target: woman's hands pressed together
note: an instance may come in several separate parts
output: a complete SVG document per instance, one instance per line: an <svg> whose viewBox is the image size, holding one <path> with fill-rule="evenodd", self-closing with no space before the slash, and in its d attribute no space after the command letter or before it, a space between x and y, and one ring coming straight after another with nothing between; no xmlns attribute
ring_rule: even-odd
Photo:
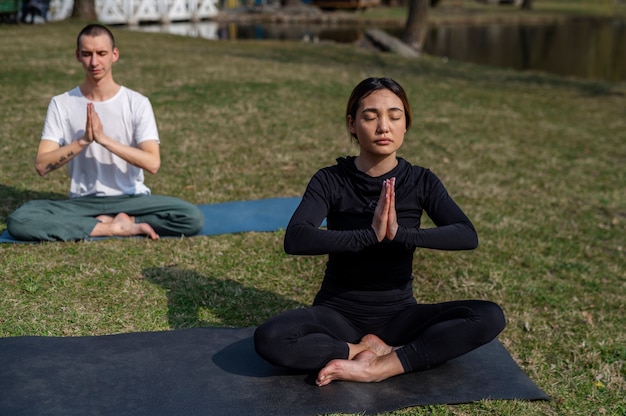
<svg viewBox="0 0 626 416"><path fill-rule="evenodd" d="M397 218L395 206L395 177L393 177L384 181L376 208L374 213L374 217L372 222L372 226L377 236L379 243L386 237L389 241L395 238L398 228Z"/></svg>

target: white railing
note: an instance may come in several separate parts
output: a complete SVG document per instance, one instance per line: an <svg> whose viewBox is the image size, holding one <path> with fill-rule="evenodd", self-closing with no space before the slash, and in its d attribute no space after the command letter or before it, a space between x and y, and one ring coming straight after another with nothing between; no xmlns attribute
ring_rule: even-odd
<svg viewBox="0 0 626 416"><path fill-rule="evenodd" d="M95 0L96 12L101 23L110 24L137 24L141 22L160 22L165 23L175 21L197 21L215 16L218 12L216 5L217 0ZM71 14L74 0L50 0L49 20L62 20L68 18Z"/></svg>

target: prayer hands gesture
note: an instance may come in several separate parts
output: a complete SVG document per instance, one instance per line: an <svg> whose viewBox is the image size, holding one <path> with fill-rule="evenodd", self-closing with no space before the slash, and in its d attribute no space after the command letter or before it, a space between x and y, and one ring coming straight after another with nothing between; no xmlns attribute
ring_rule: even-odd
<svg viewBox="0 0 626 416"><path fill-rule="evenodd" d="M389 241L395 238L398 228L397 218L395 206L395 177L384 181L380 196L373 216L372 226L377 236L379 243L386 237Z"/></svg>
<svg viewBox="0 0 626 416"><path fill-rule="evenodd" d="M89 144L94 141L98 142L98 138L102 137L103 131L102 124L98 115L94 108L93 103L87 103L87 120L85 130L85 134L82 139Z"/></svg>
<svg viewBox="0 0 626 416"><path fill-rule="evenodd" d="M87 117L84 134L78 141L82 150L94 142L98 143L107 150L129 163L153 174L157 172L160 166L160 156L159 143L156 137L152 140L144 140L135 147L118 141L114 138L107 136L103 130L103 125L93 103L87 103Z"/></svg>

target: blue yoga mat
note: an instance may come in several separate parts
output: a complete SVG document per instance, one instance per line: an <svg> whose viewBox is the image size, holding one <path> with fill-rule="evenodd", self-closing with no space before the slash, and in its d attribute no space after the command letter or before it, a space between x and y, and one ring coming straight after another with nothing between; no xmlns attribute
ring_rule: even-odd
<svg viewBox="0 0 626 416"><path fill-rule="evenodd" d="M223 203L198 205L205 217L205 225L197 236L203 236L247 232L270 232L285 229L293 213L301 201L301 197L278 197L256 200L227 202ZM14 239L5 229L0 236L0 243L27 243L27 242Z"/></svg>
<svg viewBox="0 0 626 416"><path fill-rule="evenodd" d="M205 224L199 235L212 235L245 232L270 232L286 228L291 217L301 200L301 197L282 197L257 200L229 202L217 204L201 205L199 206L205 217Z"/></svg>

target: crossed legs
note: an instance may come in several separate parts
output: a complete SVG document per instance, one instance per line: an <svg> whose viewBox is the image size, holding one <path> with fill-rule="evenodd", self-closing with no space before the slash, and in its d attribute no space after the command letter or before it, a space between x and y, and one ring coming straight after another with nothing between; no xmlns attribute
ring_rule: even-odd
<svg viewBox="0 0 626 416"><path fill-rule="evenodd" d="M102 236L122 236L145 235L153 239L164 236L194 235L203 228L204 220L202 212L194 205L176 198L165 196L139 196L83 197L66 200L32 200L22 205L7 218L7 229L14 238L26 241L70 241Z"/></svg>
<svg viewBox="0 0 626 416"><path fill-rule="evenodd" d="M458 301L437 304L408 306L377 329L358 327L336 310L321 306L284 312L261 325L255 333L255 346L259 354L272 364L296 369L319 370L316 381L319 386L324 386L335 380L366 382L377 382L402 373L429 368L468 352L492 340L504 327L504 316L498 305L485 301Z"/></svg>

